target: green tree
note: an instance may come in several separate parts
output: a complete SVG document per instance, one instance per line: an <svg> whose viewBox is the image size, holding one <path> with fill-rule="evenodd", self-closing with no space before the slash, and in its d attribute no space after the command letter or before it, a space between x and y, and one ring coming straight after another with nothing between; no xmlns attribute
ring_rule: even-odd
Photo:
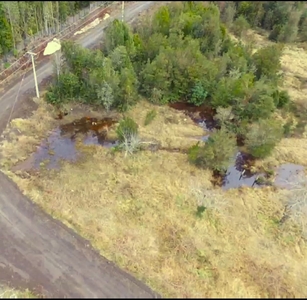
<svg viewBox="0 0 307 300"><path fill-rule="evenodd" d="M105 108L108 113L109 111L112 106L114 102L114 98L113 91L111 87L108 83L104 81L101 85L99 89L97 89L98 103L103 105Z"/></svg>
<svg viewBox="0 0 307 300"><path fill-rule="evenodd" d="M132 69L133 67L129 56L125 47L126 46L119 46L116 48L110 53L109 57L111 60L113 67L115 71L120 71L124 68L127 68Z"/></svg>
<svg viewBox="0 0 307 300"><path fill-rule="evenodd" d="M4 4L0 3L0 50L1 48L3 54L5 54L9 52L12 49L13 45L13 40L12 31L10 26L6 18L3 5Z"/></svg>
<svg viewBox="0 0 307 300"><path fill-rule="evenodd" d="M46 99L49 103L57 105L60 104L67 103L77 98L80 94L79 95L80 87L80 83L77 76L74 74L70 72L65 72L61 74L60 74L55 85L51 86L51 87L47 93Z"/></svg>
<svg viewBox="0 0 307 300"><path fill-rule="evenodd" d="M241 38L245 35L247 31L250 27L250 25L246 19L245 19L243 15L240 15L234 22L232 28L236 36L240 37Z"/></svg>
<svg viewBox="0 0 307 300"><path fill-rule="evenodd" d="M280 60L282 55L283 47L282 45L278 44L274 45L272 45L259 49L253 56L253 61L256 67L256 75L259 80L262 76L266 76L271 79L272 79L276 78L277 74L281 69L281 64Z"/></svg>
<svg viewBox="0 0 307 300"><path fill-rule="evenodd" d="M289 17L287 23L283 26L281 31L277 39L277 40L281 42L290 43L296 41L298 36L298 30L299 30L298 26L302 12L300 11L295 10L290 12Z"/></svg>
<svg viewBox="0 0 307 300"><path fill-rule="evenodd" d="M236 139L234 135L230 133L224 128L221 129L212 133L206 143L202 146L197 144L189 149L188 156L190 161L198 166L203 168L207 168L221 172L226 171L229 166L234 160L235 154L237 150Z"/></svg>
<svg viewBox="0 0 307 300"><path fill-rule="evenodd" d="M133 69L129 68L125 68L123 69L122 69L119 75L119 88L116 99L115 104L118 109L122 111L126 110L130 107L137 102L138 98L137 91L138 85L138 81Z"/></svg>
<svg viewBox="0 0 307 300"><path fill-rule="evenodd" d="M236 9L234 3L235 2L226 2L224 8L221 13L221 20L225 23L227 27L230 27L232 25L234 18L236 14Z"/></svg>
<svg viewBox="0 0 307 300"><path fill-rule="evenodd" d="M283 135L283 128L280 122L270 119L260 119L257 123L251 124L249 130L247 131L245 144L248 150L254 157L259 158L263 158L269 155L272 151L276 145L281 139Z"/></svg>
<svg viewBox="0 0 307 300"><path fill-rule="evenodd" d="M169 34L170 24L170 14L169 7L167 6L163 6L155 13L154 18L153 26L154 26L156 32L162 33L163 35L167 35Z"/></svg>
<svg viewBox="0 0 307 300"><path fill-rule="evenodd" d="M133 56L135 53L135 49L133 39L133 35L132 33L125 23L122 22L117 19L115 19L107 28L105 32L104 38L102 43L105 54L110 54L113 50L119 46L125 46L128 53Z"/></svg>
<svg viewBox="0 0 307 300"><path fill-rule="evenodd" d="M202 82L196 82L194 86L191 91L191 96L188 100L188 102L193 104L197 106L199 106L203 104L208 95L208 93L204 88L204 86L200 83Z"/></svg>
<svg viewBox="0 0 307 300"><path fill-rule="evenodd" d="M169 78L169 74L168 70L170 69L171 65L169 61L166 53L161 52L154 61L150 62L148 61L144 68L141 72L140 76L141 80L141 90L150 100L157 99L162 105L162 99L164 99L168 92L171 86L171 82ZM159 91L161 97L154 97L153 93L157 93L155 92Z"/></svg>

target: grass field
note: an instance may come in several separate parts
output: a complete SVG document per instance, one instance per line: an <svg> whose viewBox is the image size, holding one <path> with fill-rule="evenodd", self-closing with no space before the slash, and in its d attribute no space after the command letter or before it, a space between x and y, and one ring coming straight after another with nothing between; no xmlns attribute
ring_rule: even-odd
<svg viewBox="0 0 307 300"><path fill-rule="evenodd" d="M14 119L5 134L7 138L0 146L2 169L17 183L24 193L45 210L90 240L95 248L103 255L129 271L167 297L307 297L306 277L307 249L305 240L301 237L300 230L294 223L289 222L280 227L277 222L282 218L286 191L268 187L261 189L243 188L224 191L211 185L211 172L199 169L189 164L185 154L170 151L177 148L184 150L195 143L197 137L204 135L203 131L182 113L167 107L157 107L142 101L128 113L138 123L141 139L148 141L158 141L165 150L139 152L130 157L100 146L77 143L77 150L84 156L76 165L64 161L60 169L51 171L44 168L37 175L30 175L20 171L13 174L11 167L28 157L49 130L56 127L60 122L64 123L85 115L102 116L102 111L92 111L86 107L77 107L62 121L54 120L55 114L48 105L41 103L36 113L28 119ZM292 46L285 49L282 62L286 78L284 85L289 91L294 100L306 103L306 94L303 82L307 79L307 55L305 51ZM257 164L262 165L278 165L284 162L291 162L307 166L306 151L307 141L304 137L283 139L268 159ZM148 126L144 125L147 113L156 110L156 116ZM203 213L198 208L203 206L207 208ZM300 83L294 83L298 75Z"/></svg>

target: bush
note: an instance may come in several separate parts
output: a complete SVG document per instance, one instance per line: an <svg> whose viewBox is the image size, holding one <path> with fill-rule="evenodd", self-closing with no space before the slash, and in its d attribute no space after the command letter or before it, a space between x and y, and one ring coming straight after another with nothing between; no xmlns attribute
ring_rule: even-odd
<svg viewBox="0 0 307 300"><path fill-rule="evenodd" d="M155 118L157 114L156 110L152 109L154 110L150 110L146 115L144 123L145 126L149 125Z"/></svg>
<svg viewBox="0 0 307 300"><path fill-rule="evenodd" d="M191 92L191 96L188 100L188 102L197 106L199 106L203 104L205 100L208 95L208 92L204 89L203 85L199 82L197 82L194 87L193 87Z"/></svg>
<svg viewBox="0 0 307 300"><path fill-rule="evenodd" d="M121 143L128 139L128 140L131 139L132 136L134 136L138 135L138 126L136 122L132 119L128 117L125 117L125 118L121 120L116 130L119 142Z"/></svg>
<svg viewBox="0 0 307 300"><path fill-rule="evenodd" d="M190 162L195 164L200 167L207 168L220 172L226 171L229 166L234 160L237 149L235 136L227 131L224 127L223 129L213 132L205 144L202 147L199 143L190 148L188 152L188 157Z"/></svg>
<svg viewBox="0 0 307 300"><path fill-rule="evenodd" d="M253 55L253 61L256 67L256 75L258 79L265 76L268 78L272 79L276 78L277 74L281 69L281 63L280 61L283 49L283 46L279 44L275 45L273 45L261 48Z"/></svg>
<svg viewBox="0 0 307 300"><path fill-rule="evenodd" d="M236 36L240 37L241 38L246 32L250 27L250 26L247 20L241 15L234 21L232 28Z"/></svg>
<svg viewBox="0 0 307 300"><path fill-rule="evenodd" d="M257 122L251 125L250 126L249 130L246 135L246 146L250 154L252 154L256 158L264 158L269 155L275 146L281 139L283 135L284 130L280 122L270 119L262 119Z"/></svg>
<svg viewBox="0 0 307 300"><path fill-rule="evenodd" d="M138 150L139 150L141 142L139 138L138 131L138 126L133 119L129 118L130 117L126 117L120 121L119 125L116 130L117 135L119 140L119 148L125 151L125 154L131 154Z"/></svg>
<svg viewBox="0 0 307 300"><path fill-rule="evenodd" d="M273 94L272 96L274 100L275 106L280 109L286 107L290 102L290 97L287 91L284 90L280 91L277 89Z"/></svg>

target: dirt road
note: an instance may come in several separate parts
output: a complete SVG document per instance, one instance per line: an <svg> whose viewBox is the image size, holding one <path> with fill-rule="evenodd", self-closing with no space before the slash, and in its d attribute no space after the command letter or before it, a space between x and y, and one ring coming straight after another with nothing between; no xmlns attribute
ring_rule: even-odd
<svg viewBox="0 0 307 300"><path fill-rule="evenodd" d="M94 251L87 241L78 236L71 230L45 213L22 194L13 182L0 172L0 283L9 284L16 288L28 288L46 297L105 298L129 298L157 298L161 297L145 285L120 269ZM19 82L7 88L0 100L0 133L2 131L15 100L19 87ZM32 73L25 77L14 112L20 110L23 105L27 106L26 95L34 86ZM102 37L104 24L81 36L79 42L85 46L89 46ZM126 19L131 20L140 12L151 6L155 2L137 2L128 7L126 11ZM39 83L52 74L52 63L47 63L38 68L37 73Z"/></svg>

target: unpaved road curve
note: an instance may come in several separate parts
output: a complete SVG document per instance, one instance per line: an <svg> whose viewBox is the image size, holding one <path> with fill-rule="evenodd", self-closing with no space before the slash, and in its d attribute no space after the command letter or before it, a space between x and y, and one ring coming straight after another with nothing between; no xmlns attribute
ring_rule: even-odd
<svg viewBox="0 0 307 300"><path fill-rule="evenodd" d="M102 257L92 249L88 242L77 235L71 230L45 213L22 194L13 182L0 172L0 283L5 283L17 288L28 288L46 297L89 298L159 298L160 296L151 290L147 286ZM2 93L0 101L0 125L13 105L19 86L19 82ZM154 2L137 2L126 8L126 16L128 20L134 18L141 11L148 8ZM98 40L102 34L101 26L80 37L81 44L89 45ZM28 74L24 80L17 105L21 104L28 89L33 89L33 74ZM37 70L39 83L52 73L52 64L46 63Z"/></svg>

